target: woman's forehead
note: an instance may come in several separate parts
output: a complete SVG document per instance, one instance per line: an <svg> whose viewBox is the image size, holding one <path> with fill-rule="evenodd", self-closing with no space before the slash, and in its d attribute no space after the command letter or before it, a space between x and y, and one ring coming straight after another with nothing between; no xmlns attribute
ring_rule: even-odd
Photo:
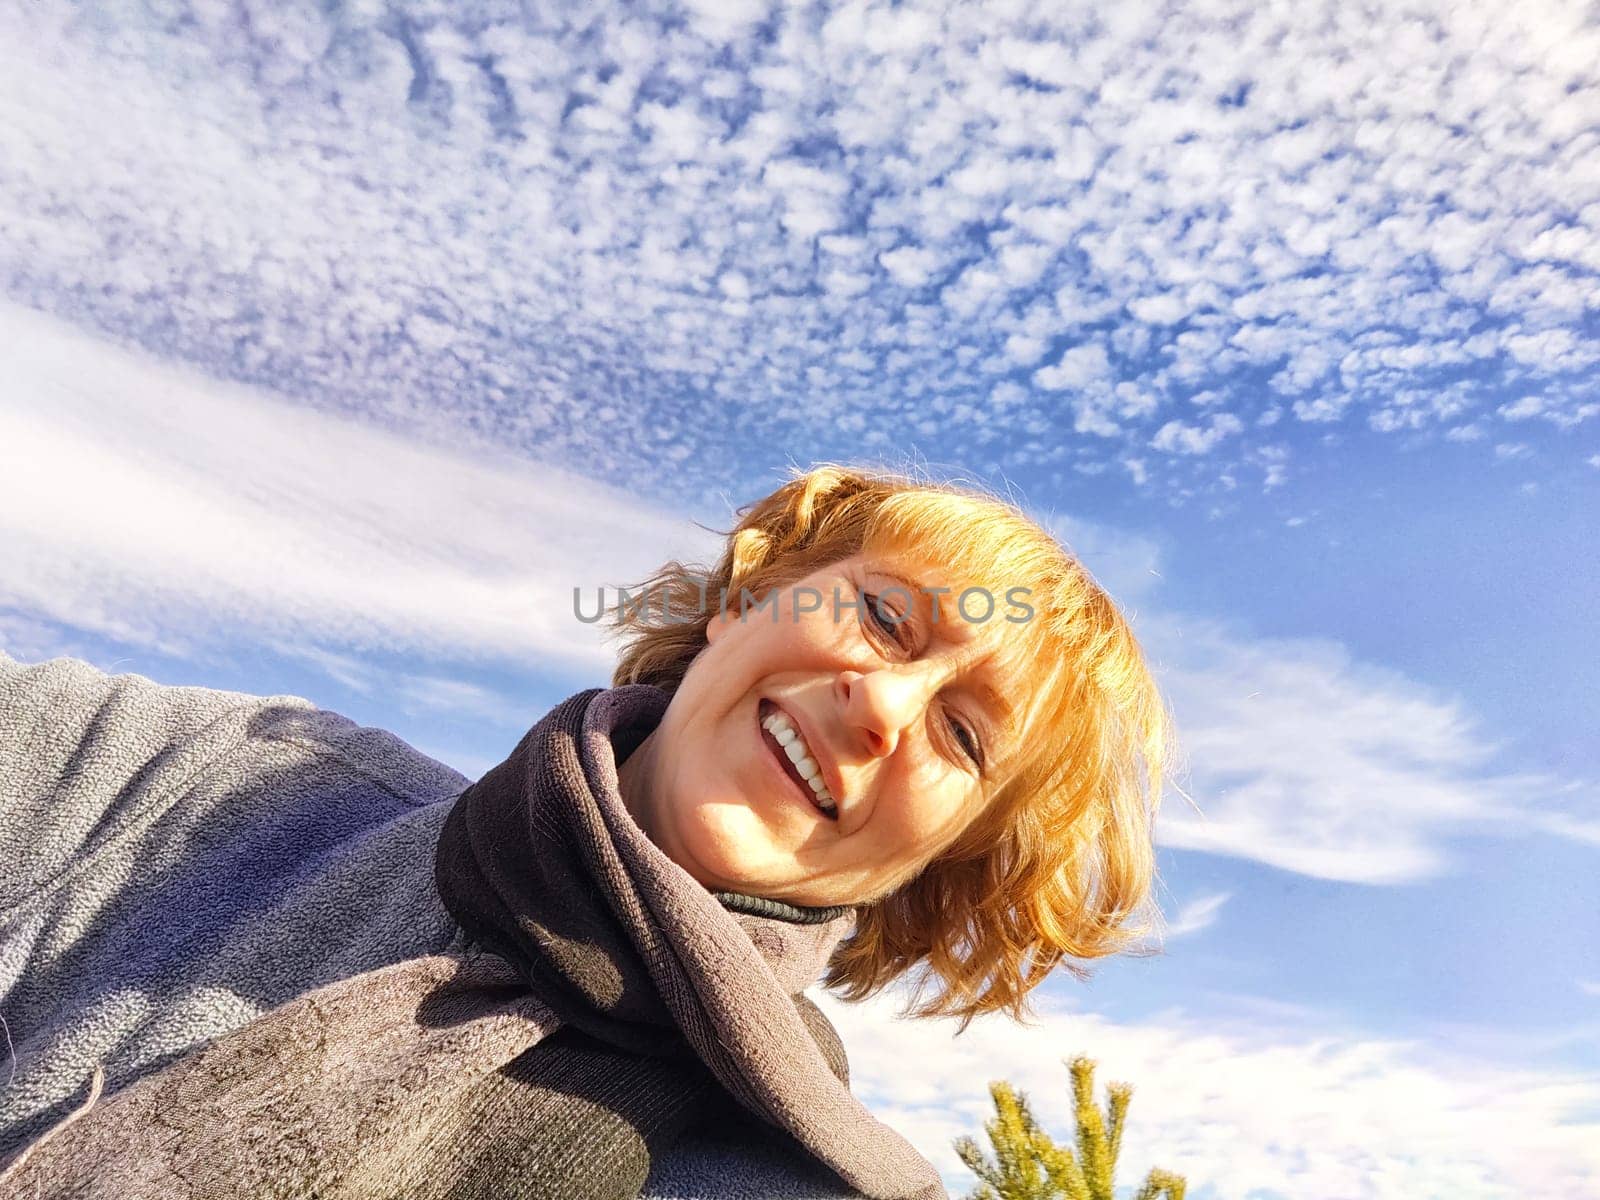
<svg viewBox="0 0 1600 1200"><path fill-rule="evenodd" d="M910 551L867 548L845 560L869 573L887 577L913 594L911 598L941 614L958 612L967 617L969 623L983 624L992 608L994 619L1001 619L1009 613L1016 624L1025 612L1032 590L1024 580L1000 576L993 568L938 562Z"/></svg>
<svg viewBox="0 0 1600 1200"><path fill-rule="evenodd" d="M991 587L997 581L979 577L990 573L973 564L959 564L939 560L912 547L884 545L865 547L851 556L849 560L868 569L901 576L919 586L959 589L971 586Z"/></svg>

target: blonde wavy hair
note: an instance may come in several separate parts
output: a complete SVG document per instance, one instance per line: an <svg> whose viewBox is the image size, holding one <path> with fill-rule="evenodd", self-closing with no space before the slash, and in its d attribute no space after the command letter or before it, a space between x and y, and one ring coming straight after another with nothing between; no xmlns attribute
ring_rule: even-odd
<svg viewBox="0 0 1600 1200"><path fill-rule="evenodd" d="M719 562L709 570L671 562L639 587L673 615L670 622L643 606L618 607L611 624L624 641L613 684L649 683L674 692L695 656L707 645L705 627L720 611L719 597L759 596L864 550L904 554L938 565L954 581L1019 580L1031 588L1032 618L1013 627L1033 676L1015 728L1021 751L977 818L910 883L858 909L856 929L831 958L825 984L849 1001L862 1000L915 969L911 1015L972 1017L999 1009L1025 1020L1028 994L1058 966L1085 978L1084 961L1131 948L1151 928L1152 821L1173 752L1170 718L1129 626L1110 598L1072 555L1017 507L968 487L828 464L806 472L741 511Z"/></svg>

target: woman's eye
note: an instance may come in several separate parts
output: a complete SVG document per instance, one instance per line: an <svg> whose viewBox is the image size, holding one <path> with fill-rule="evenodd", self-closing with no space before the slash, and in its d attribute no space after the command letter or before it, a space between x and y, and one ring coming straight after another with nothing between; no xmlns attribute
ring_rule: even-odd
<svg viewBox="0 0 1600 1200"><path fill-rule="evenodd" d="M974 733L958 720L950 718L950 726L954 736L975 766L982 766L982 754L978 739Z"/></svg>
<svg viewBox="0 0 1600 1200"><path fill-rule="evenodd" d="M903 645L900 631L906 622L904 617L890 608L886 610L881 605L882 598L876 594L861 592L859 596L869 621L879 633L893 641L898 645Z"/></svg>

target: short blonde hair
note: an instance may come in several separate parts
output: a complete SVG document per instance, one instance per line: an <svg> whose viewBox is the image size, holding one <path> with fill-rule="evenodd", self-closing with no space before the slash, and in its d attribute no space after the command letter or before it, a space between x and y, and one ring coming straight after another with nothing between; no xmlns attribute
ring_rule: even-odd
<svg viewBox="0 0 1600 1200"><path fill-rule="evenodd" d="M970 488L829 464L804 473L740 512L720 561L710 570L670 562L641 587L675 615L669 624L637 606L612 618L625 643L613 683L649 683L674 692L695 656L707 645L705 627L720 611L719 597L762 594L866 549L913 554L964 581L1025 581L1034 615L1013 628L1033 673L1031 693L1018 712L1018 754L979 816L916 877L893 893L859 909L856 931L836 949L824 983L850 1001L861 1000L920 966L912 1015L972 1017L999 1009L1023 1019L1027 995L1059 965L1083 978L1083 961L1126 949L1144 932L1154 870L1152 822L1172 749L1170 719L1131 630L1113 602L1072 555L1016 506Z"/></svg>

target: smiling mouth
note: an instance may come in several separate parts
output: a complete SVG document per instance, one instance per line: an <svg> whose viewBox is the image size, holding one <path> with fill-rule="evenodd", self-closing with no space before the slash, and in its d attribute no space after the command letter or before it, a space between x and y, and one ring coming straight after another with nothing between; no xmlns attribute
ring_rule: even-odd
<svg viewBox="0 0 1600 1200"><path fill-rule="evenodd" d="M838 821L837 809L830 811L822 806L815 792L790 759L784 748L762 722L769 716L781 711L769 700L761 700L758 705L758 731L765 746L803 799L812 809L830 820Z"/></svg>

